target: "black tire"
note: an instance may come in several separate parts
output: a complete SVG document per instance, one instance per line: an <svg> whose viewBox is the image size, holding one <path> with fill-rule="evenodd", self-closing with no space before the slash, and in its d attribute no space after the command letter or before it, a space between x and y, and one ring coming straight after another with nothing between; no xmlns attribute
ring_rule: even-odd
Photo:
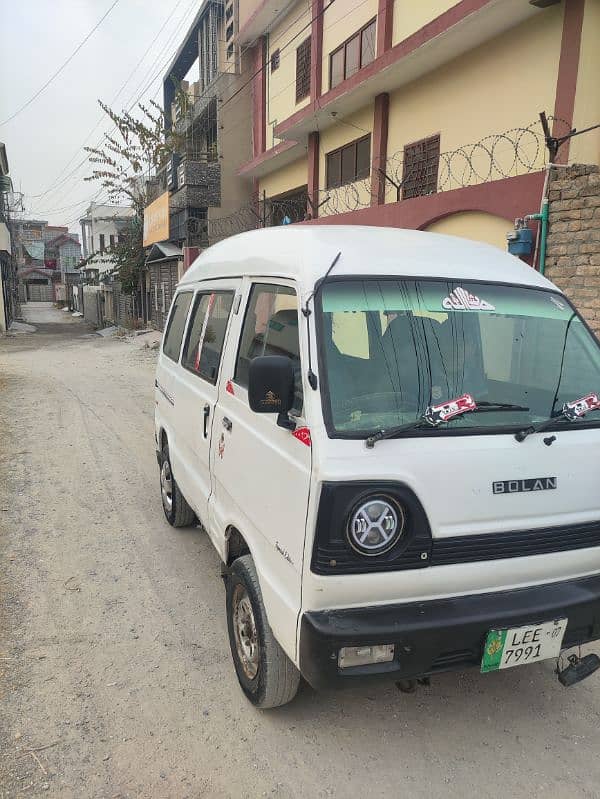
<svg viewBox="0 0 600 799"><path fill-rule="evenodd" d="M261 709L274 708L290 702L295 696L299 687L300 673L275 639L267 620L257 574L252 557L247 554L234 561L226 581L226 604L229 638L232 656L240 685L244 693L251 703ZM239 608L246 597L249 601L252 609L256 636L257 652L254 665L248 660L244 663L241 654L244 650L240 637L238 624L241 612ZM255 666L256 673L252 674Z"/></svg>
<svg viewBox="0 0 600 799"><path fill-rule="evenodd" d="M169 456L168 446L165 442L160 455L159 473L162 505L165 516L170 525L176 528L190 526L197 523L196 515L185 499L178 487L173 474ZM167 491L167 481L170 485L171 490Z"/></svg>

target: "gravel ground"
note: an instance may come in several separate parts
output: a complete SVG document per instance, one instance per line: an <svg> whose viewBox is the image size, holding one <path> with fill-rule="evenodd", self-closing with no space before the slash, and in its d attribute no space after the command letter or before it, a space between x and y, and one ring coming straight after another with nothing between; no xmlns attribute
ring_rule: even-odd
<svg viewBox="0 0 600 799"><path fill-rule="evenodd" d="M353 796L479 799L486 794L514 797L600 797L600 676L567 691L557 683L550 663L486 676L475 673L442 676L412 696L388 686L363 686L351 692L317 694L304 685L294 703L275 711L257 712L242 697L230 661L218 560L201 530L173 530L165 523L160 505L152 430L154 352L132 342L95 337L83 323L57 311L34 332L0 339L0 797L113 797L341 797Z"/></svg>

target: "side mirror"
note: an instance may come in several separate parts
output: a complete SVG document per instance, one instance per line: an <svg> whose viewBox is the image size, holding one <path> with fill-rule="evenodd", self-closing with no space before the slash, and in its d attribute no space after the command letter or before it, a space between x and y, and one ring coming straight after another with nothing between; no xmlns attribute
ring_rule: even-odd
<svg viewBox="0 0 600 799"><path fill-rule="evenodd" d="M276 413L280 415L286 415L293 406L294 396L294 373L292 361L287 357L274 355L272 356L260 356L253 359L249 365L248 399L251 410L257 413Z"/></svg>

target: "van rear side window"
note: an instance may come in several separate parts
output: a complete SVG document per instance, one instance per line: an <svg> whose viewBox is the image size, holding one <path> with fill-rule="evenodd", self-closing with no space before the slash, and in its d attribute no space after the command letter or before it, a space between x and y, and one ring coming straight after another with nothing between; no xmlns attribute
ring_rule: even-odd
<svg viewBox="0 0 600 799"><path fill-rule="evenodd" d="M182 292L176 296L165 335L163 345L163 353L172 360L178 361L187 316L192 297L192 292Z"/></svg>
<svg viewBox="0 0 600 799"><path fill-rule="evenodd" d="M216 383L227 326L234 296L233 292L218 291L196 295L182 359L182 366L214 384Z"/></svg>

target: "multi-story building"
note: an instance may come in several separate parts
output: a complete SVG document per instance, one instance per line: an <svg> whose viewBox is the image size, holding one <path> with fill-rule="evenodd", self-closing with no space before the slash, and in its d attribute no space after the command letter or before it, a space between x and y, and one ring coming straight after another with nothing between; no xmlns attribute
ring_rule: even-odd
<svg viewBox="0 0 600 799"><path fill-rule="evenodd" d="M600 123L600 49L596 41L600 30L600 0L437 0L425 3L402 0L238 0L233 15L236 45L253 58L253 156L239 168L238 175L253 179L264 202L263 223L270 224L303 220L385 225L441 231L506 246L505 236L516 218L539 210L548 151L538 113L546 112L554 137ZM554 162L599 163L600 134L598 130L564 141Z"/></svg>
<svg viewBox="0 0 600 799"><path fill-rule="evenodd" d="M85 216L80 221L82 232L83 256L86 261L85 268L86 274L95 275L101 281L108 280L116 264L109 251L113 248L130 224L135 212L132 207L101 204L91 202Z"/></svg>
<svg viewBox="0 0 600 799"><path fill-rule="evenodd" d="M252 182L238 175L238 167L252 157L252 143L249 131L251 113L251 83L247 78L253 67L250 54L237 46L234 7L238 0L204 0L196 17L164 75L163 86L166 129L175 132L177 151L153 196L165 190L170 191L170 230L169 241L182 247L204 247L222 237L219 221L250 203Z"/></svg>
<svg viewBox="0 0 600 799"><path fill-rule="evenodd" d="M47 241L46 246L46 264L52 263L60 273L63 282L68 274L78 274L78 269L81 259L81 247L78 234L69 233L66 229L65 231Z"/></svg>

